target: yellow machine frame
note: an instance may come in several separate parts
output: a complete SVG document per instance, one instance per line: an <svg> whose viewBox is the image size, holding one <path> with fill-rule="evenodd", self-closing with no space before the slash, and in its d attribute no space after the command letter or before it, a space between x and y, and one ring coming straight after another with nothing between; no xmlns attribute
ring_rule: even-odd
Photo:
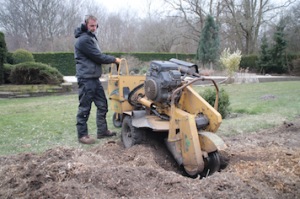
<svg viewBox="0 0 300 199"><path fill-rule="evenodd" d="M132 125L138 128L150 128L155 131L168 131L168 138L166 143L178 164L182 164L189 175L195 175L204 171L209 154L226 148L226 145L222 139L215 134L222 122L222 118L220 114L217 110L218 100L218 88L214 81L211 79L199 77L189 82L182 82L182 86L174 91L172 96L171 107L151 101L145 96L138 99L139 102L146 107L151 108L155 104L156 109L160 114L164 114L170 116L170 121L165 121L154 115L146 115L143 117L136 118L132 117ZM131 115L135 108L128 103L126 92L127 90L131 91L145 81L146 77L138 75L129 75L127 63L126 59L122 59L120 65L117 75L112 75L113 65L112 66L109 74L108 89L109 98L111 101L111 109L117 113ZM215 107L213 107L191 88L193 83L200 80L212 80L216 87L217 93ZM198 114L203 114L210 120L205 130L198 131L196 127L195 120ZM174 99L174 95L181 90L182 94L177 107L175 106ZM125 63L127 74L125 75L120 75L122 61Z"/></svg>

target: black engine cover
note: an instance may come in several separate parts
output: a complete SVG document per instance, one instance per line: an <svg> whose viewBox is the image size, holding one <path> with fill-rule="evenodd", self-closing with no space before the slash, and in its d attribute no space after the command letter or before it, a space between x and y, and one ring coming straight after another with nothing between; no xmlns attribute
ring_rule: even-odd
<svg viewBox="0 0 300 199"><path fill-rule="evenodd" d="M145 93L148 98L149 99L153 100L153 101L162 103L166 101L170 100L172 93L173 90L181 85L181 73L178 69L178 65L174 63L166 61L152 61L150 65L150 69L147 71L145 85Z"/></svg>

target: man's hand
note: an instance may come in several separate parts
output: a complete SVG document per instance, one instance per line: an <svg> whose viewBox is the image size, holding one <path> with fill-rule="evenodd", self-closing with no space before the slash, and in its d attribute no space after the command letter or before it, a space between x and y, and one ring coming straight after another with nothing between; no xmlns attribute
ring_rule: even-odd
<svg viewBox="0 0 300 199"><path fill-rule="evenodd" d="M120 63L121 61L121 59L120 58L116 58L115 64L116 63Z"/></svg>

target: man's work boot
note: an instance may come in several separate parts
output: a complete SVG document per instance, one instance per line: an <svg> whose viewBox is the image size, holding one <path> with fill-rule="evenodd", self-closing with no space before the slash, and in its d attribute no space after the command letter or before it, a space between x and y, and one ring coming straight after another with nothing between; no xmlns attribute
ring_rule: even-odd
<svg viewBox="0 0 300 199"><path fill-rule="evenodd" d="M94 144L95 142L96 141L92 138L91 138L87 135L79 139L79 142L85 144Z"/></svg>
<svg viewBox="0 0 300 199"><path fill-rule="evenodd" d="M97 139L101 139L107 137L114 136L117 134L115 133L117 132L108 130L103 134L97 134Z"/></svg>

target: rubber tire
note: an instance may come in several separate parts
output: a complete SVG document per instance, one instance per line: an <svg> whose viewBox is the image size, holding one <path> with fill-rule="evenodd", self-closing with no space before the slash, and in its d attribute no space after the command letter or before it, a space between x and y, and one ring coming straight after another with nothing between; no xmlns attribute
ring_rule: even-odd
<svg viewBox="0 0 300 199"><path fill-rule="evenodd" d="M125 117L123 120L121 134L121 139L125 147L125 148L129 148L133 146L134 145L139 144L142 142L144 135L144 129L138 128L134 128L136 127L132 126L132 121L131 116L125 116Z"/></svg>
<svg viewBox="0 0 300 199"><path fill-rule="evenodd" d="M203 177L206 177L208 173L208 176L212 175L214 173L219 171L220 169L221 163L220 158L218 152L219 151L216 151L208 154L209 157L205 159L204 158L205 163L205 167L203 171L202 171L200 175Z"/></svg>
<svg viewBox="0 0 300 199"><path fill-rule="evenodd" d="M113 119L113 124L116 128L120 128L122 125L121 118L122 120L121 116L122 118L121 114L117 113L115 112L113 115L112 121ZM118 120L116 119L116 115L118 114Z"/></svg>

